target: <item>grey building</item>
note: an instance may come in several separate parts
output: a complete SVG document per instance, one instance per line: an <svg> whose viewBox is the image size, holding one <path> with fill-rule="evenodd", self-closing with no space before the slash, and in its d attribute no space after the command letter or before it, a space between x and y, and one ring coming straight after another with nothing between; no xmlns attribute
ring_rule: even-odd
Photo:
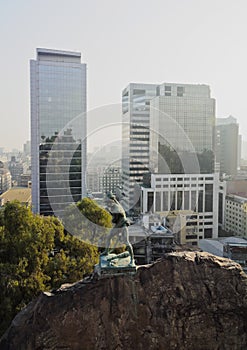
<svg viewBox="0 0 247 350"><path fill-rule="evenodd" d="M149 163L150 111L150 100L156 96L157 92L157 84L141 84L131 83L123 90L122 97L122 115L123 119L122 134L122 168L123 190L125 194L125 198L122 202L128 212L135 204L138 198L135 198L135 185L143 183L143 175L150 172Z"/></svg>
<svg viewBox="0 0 247 350"><path fill-rule="evenodd" d="M81 53L38 48L36 60L30 60L31 84L31 142L32 186L32 207L34 212L46 215L60 215L69 204L79 200L86 195L85 175L86 163L86 64L81 63Z"/></svg>
<svg viewBox="0 0 247 350"><path fill-rule="evenodd" d="M0 161L0 194L4 193L5 192L11 188L11 176L10 172L6 166L5 166L3 162Z"/></svg>
<svg viewBox="0 0 247 350"><path fill-rule="evenodd" d="M153 172L170 173L210 173L214 172L214 146L215 116L215 101L211 96L209 86L201 84L186 84L164 83L159 86L159 95L152 100L150 106L150 161Z"/></svg>
<svg viewBox="0 0 247 350"><path fill-rule="evenodd" d="M217 118L216 127L216 160L220 166L220 173L228 175L237 175L237 169L239 164L240 152L239 131L239 126L235 117L230 116L226 118Z"/></svg>
<svg viewBox="0 0 247 350"><path fill-rule="evenodd" d="M199 246L203 251L208 252L217 256L222 257L228 258L240 264L245 272L247 272L247 242L246 237L238 237L232 236L230 237L224 237L216 239L204 239L199 241Z"/></svg>
<svg viewBox="0 0 247 350"><path fill-rule="evenodd" d="M232 232L233 235L236 235L247 236L247 197L245 197L234 195L229 194L226 196L225 203L225 216L224 229L229 232Z"/></svg>
<svg viewBox="0 0 247 350"><path fill-rule="evenodd" d="M86 177L87 191L88 193L97 192L101 192L103 191L102 184L102 180L103 168L101 167L88 167L87 170Z"/></svg>
<svg viewBox="0 0 247 350"><path fill-rule="evenodd" d="M110 192L114 193L115 195L118 187L121 186L122 179L121 175L121 171L120 167L115 166L111 166L103 170L104 171L102 177L102 189L104 194Z"/></svg>
<svg viewBox="0 0 247 350"><path fill-rule="evenodd" d="M13 156L12 155L11 160L8 165L9 170L11 174L12 180L12 181L15 185L20 186L21 178L22 173L23 175L24 167L22 161L17 161L15 156Z"/></svg>
<svg viewBox="0 0 247 350"><path fill-rule="evenodd" d="M125 202L127 210L137 203L140 194L136 189L138 184L142 183L146 173L172 173L176 174L183 173L213 173L214 169L215 101L210 95L210 88L206 85L165 83L161 84L130 84L123 90L122 97L123 123L123 153L122 157L123 185L127 198Z"/></svg>

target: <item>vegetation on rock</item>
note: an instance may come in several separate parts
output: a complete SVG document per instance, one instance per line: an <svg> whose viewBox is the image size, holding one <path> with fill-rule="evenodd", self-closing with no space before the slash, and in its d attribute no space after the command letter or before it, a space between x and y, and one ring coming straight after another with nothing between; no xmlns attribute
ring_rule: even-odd
<svg viewBox="0 0 247 350"><path fill-rule="evenodd" d="M91 273L94 265L98 262L98 249L94 246L71 235L64 227L60 220L54 217L45 217L38 215L34 215L29 208L23 206L18 202L9 202L4 208L0 210L0 273L1 277L0 282L0 335L6 330L14 316L35 297L42 291L58 288L61 284L69 282L74 282L82 279L84 275ZM77 204L78 207L89 219L88 223L94 220L95 223L102 225L109 226L111 217L110 214L100 207L92 200L86 198ZM90 230L90 227L84 224L81 228L81 232Z"/></svg>

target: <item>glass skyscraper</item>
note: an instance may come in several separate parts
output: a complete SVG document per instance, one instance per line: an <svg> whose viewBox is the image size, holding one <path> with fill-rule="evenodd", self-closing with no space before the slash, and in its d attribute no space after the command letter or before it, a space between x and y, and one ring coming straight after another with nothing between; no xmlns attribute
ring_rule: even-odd
<svg viewBox="0 0 247 350"><path fill-rule="evenodd" d="M32 166L32 200L33 212L45 215L54 215L59 216L69 204L76 202L86 195L85 175L86 161L86 64L81 63L81 54L77 52L71 52L47 49L37 49L37 60L30 60L31 86L31 144Z"/></svg>
<svg viewBox="0 0 247 350"><path fill-rule="evenodd" d="M210 95L210 89L208 85L167 83L159 84L139 84L131 83L122 92L122 117L123 125L122 150L123 192L126 196L123 201L127 210L131 209L138 201L139 196L138 189L144 182L149 182L148 177L149 173L214 173L214 140L215 118L215 101Z"/></svg>
<svg viewBox="0 0 247 350"><path fill-rule="evenodd" d="M202 84L186 84L164 83L159 86L159 95L150 102L150 143L151 147L150 158L150 165L153 172L168 173L166 172L177 173L210 173L214 172L214 167L215 159L214 155L215 147L215 101L210 95L210 90L209 86Z"/></svg>

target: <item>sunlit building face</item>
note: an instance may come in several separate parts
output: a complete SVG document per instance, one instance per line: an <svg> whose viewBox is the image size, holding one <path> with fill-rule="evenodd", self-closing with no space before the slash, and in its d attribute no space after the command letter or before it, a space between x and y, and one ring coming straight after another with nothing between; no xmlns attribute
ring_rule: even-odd
<svg viewBox="0 0 247 350"><path fill-rule="evenodd" d="M122 154L123 192L127 195L123 200L128 211L138 203L139 194L137 188L145 182L144 177L151 173L214 173L214 139L215 117L215 101L210 95L210 89L208 85L167 83L159 84L152 84L130 83L123 91L122 95L123 137Z"/></svg>

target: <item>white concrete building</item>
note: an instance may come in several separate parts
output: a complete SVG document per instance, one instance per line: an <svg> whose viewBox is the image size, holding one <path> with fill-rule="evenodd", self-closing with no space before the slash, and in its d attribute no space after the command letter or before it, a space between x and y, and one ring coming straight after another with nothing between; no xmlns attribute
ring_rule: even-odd
<svg viewBox="0 0 247 350"><path fill-rule="evenodd" d="M219 191L220 185L219 178L219 174L151 174L151 187L149 188L142 187L141 202L141 209L142 213L153 212L151 213L179 210L190 210L199 214L199 235L203 238L218 238L218 221Z"/></svg>
<svg viewBox="0 0 247 350"><path fill-rule="evenodd" d="M247 198L235 195L228 195L226 196L225 205L225 217L224 226L225 230L231 232L235 235L238 235L247 236Z"/></svg>

